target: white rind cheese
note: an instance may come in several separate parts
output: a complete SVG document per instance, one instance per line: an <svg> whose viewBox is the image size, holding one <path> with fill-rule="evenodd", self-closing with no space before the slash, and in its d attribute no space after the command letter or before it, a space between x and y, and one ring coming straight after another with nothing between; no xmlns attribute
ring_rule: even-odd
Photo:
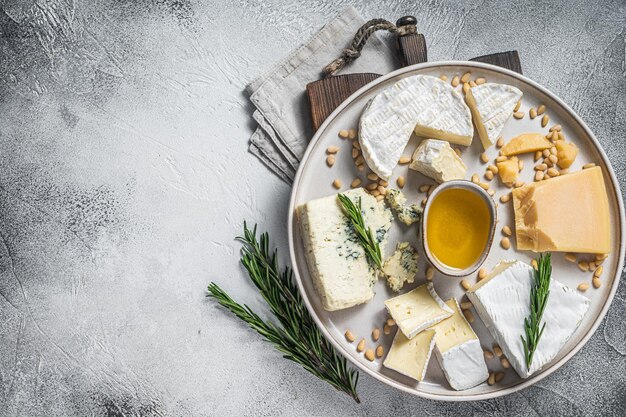
<svg viewBox="0 0 626 417"><path fill-rule="evenodd" d="M484 358L484 353L478 338L462 313L456 299L451 299L445 303L455 312L452 316L434 325L431 329L435 330L435 355L451 387L456 390L463 390L471 388L487 380L489 373Z"/></svg>
<svg viewBox="0 0 626 417"><path fill-rule="evenodd" d="M414 170L418 171L440 183L456 179L464 179L466 174L467 169L463 161L452 148L448 142L434 139L425 139L420 144L415 151L413 156L413 160L409 167Z"/></svg>
<svg viewBox="0 0 626 417"><path fill-rule="evenodd" d="M487 83L471 88L466 95L466 100L471 110L473 121L485 150L496 142L502 131L506 122L511 116L517 103L523 95L522 91L515 87L509 85L493 83Z"/></svg>
<svg viewBox="0 0 626 417"><path fill-rule="evenodd" d="M423 381L435 343L434 338L435 332L431 330L424 330L411 339L407 339L403 332L398 330L395 336L391 347L382 365L386 367L418 381Z"/></svg>
<svg viewBox="0 0 626 417"><path fill-rule="evenodd" d="M437 294L432 283L428 283L418 287L413 290L401 295L385 301L385 306L401 331L410 339L423 330L451 316L453 312Z"/></svg>
<svg viewBox="0 0 626 417"><path fill-rule="evenodd" d="M373 287L378 278L377 272L370 264L348 218L344 215L339 201L336 195L310 201L297 208L297 213L309 271L315 287L320 296L324 309L331 311L343 309L369 301L374 297ZM362 189L358 188L344 193L354 202L360 197L365 225L371 229L379 242L384 256L388 234L393 218L391 211Z"/></svg>
<svg viewBox="0 0 626 417"><path fill-rule="evenodd" d="M527 366L522 342L520 336L525 335L524 321L530 312L530 294L534 279L534 272L531 266L519 261L502 261L494 269L489 276L470 289L467 294L479 316L503 351L511 365L522 378L526 378L539 370L556 357L562 348L579 326L589 307L590 301L582 295L553 279L550 284L550 292L543 317L546 327L535 352L530 370Z"/></svg>
<svg viewBox="0 0 626 417"><path fill-rule="evenodd" d="M418 270L418 261L419 257L417 251L407 242L401 242L396 245L396 250L392 256L385 261L382 268L382 272L386 275L388 285L393 291L397 292L401 290L405 283L413 283L416 274Z"/></svg>
<svg viewBox="0 0 626 417"><path fill-rule="evenodd" d="M425 75L416 75L404 78L381 92L366 105L359 122L359 139L363 155L368 165L379 177L388 181L413 131L419 136L432 137L463 145L471 145L473 133L471 114L460 93L438 78Z"/></svg>

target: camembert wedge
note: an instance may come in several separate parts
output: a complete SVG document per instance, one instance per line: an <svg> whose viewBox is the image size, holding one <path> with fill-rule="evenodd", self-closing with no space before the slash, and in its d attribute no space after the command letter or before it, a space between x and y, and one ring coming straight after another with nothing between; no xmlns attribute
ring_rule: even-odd
<svg viewBox="0 0 626 417"><path fill-rule="evenodd" d="M439 363L451 387L456 390L463 390L471 388L487 380L489 373L484 358L484 354L479 339L463 315L456 299L452 298L444 303L454 312L452 316L431 327L435 332L435 353Z"/></svg>
<svg viewBox="0 0 626 417"><path fill-rule="evenodd" d="M548 251L603 254L611 252L611 231L609 205L601 167L591 168L539 182L531 183L512 191L515 219L517 246L518 250L529 250L537 252Z"/></svg>
<svg viewBox="0 0 626 417"><path fill-rule="evenodd" d="M436 77L424 75L417 75L404 78L379 93L366 106L359 121L359 139L363 155L368 165L379 177L388 180L413 132L420 136L435 138L463 145L471 145L473 133L470 111L459 92L446 83Z"/></svg>
<svg viewBox="0 0 626 417"><path fill-rule="evenodd" d="M543 317L546 326L535 351L530 370L526 363L524 349L520 336L525 335L524 319L530 314L530 294L534 279L532 266L519 261L501 261L487 277L479 282L466 293L479 316L503 351L510 364L522 378L526 378L539 370L555 358L578 327L589 307L589 299L553 279L550 284L550 291Z"/></svg>
<svg viewBox="0 0 626 417"><path fill-rule="evenodd" d="M452 148L448 142L434 139L425 139L420 144L415 151L413 155L413 160L409 167L431 178L440 183L456 179L464 179L466 174L467 169L463 161Z"/></svg>
<svg viewBox="0 0 626 417"><path fill-rule="evenodd" d="M434 346L434 338L435 332L432 330L424 330L411 339L406 338L402 331L398 330L395 336L391 347L382 365L386 367L418 381L423 381Z"/></svg>
<svg viewBox="0 0 626 417"><path fill-rule="evenodd" d="M517 103L522 98L522 91L515 87L509 85L493 83L486 83L469 89L465 97L467 103L471 111L473 121L484 149L488 148L496 142L503 129L505 124L512 114Z"/></svg>
<svg viewBox="0 0 626 417"><path fill-rule="evenodd" d="M428 283L418 287L413 290L401 295L385 301L385 305L389 313L395 321L397 325L407 338L411 339L420 332L436 323L449 317L453 314L453 311L437 294L432 283Z"/></svg>
<svg viewBox="0 0 626 417"><path fill-rule="evenodd" d="M342 309L366 302L372 299L374 295L373 287L378 278L378 273L370 264L348 218L344 215L336 195L310 201L296 209L302 235L308 268L315 287L320 296L324 309L330 311ZM393 219L391 212L384 204L365 192L361 187L344 193L355 203L360 197L366 226L371 228L379 243L384 256L388 232Z"/></svg>

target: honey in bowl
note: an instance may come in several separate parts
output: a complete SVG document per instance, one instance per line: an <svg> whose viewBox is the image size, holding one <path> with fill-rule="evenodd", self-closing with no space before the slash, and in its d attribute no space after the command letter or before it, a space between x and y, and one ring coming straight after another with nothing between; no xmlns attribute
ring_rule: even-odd
<svg viewBox="0 0 626 417"><path fill-rule="evenodd" d="M431 255L435 257L438 262L450 268L462 270L470 267L480 258L489 240L491 223L491 215L488 205L482 197L472 190L461 188L448 188L437 194L430 205L426 226L427 233L425 237Z"/></svg>

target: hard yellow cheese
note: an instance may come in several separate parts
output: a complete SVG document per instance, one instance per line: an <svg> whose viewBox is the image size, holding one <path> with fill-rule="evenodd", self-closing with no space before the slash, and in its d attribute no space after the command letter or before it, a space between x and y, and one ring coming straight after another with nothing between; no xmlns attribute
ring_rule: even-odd
<svg viewBox="0 0 626 417"><path fill-rule="evenodd" d="M512 139L502 147L501 152L502 155L507 156L515 155L532 152L539 150L547 149L553 146L551 142L547 139L543 133L524 133Z"/></svg>
<svg viewBox="0 0 626 417"><path fill-rule="evenodd" d="M514 208L517 244L518 249L539 252L549 251L583 253L610 253L610 216L607 195L600 166L526 185L512 191Z"/></svg>

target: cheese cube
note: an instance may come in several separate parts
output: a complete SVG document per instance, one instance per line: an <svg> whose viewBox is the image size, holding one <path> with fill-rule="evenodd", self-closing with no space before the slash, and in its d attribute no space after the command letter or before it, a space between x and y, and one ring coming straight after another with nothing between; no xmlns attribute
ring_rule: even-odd
<svg viewBox="0 0 626 417"><path fill-rule="evenodd" d="M388 284L391 289L396 292L400 291L405 283L413 283L416 274L418 270L418 261L419 257L417 251L407 242L401 242L396 245L396 250L392 256L385 261L382 268L382 272L386 275Z"/></svg>
<svg viewBox="0 0 626 417"><path fill-rule="evenodd" d="M420 144L415 151L413 157L413 161L408 168L416 170L440 183L456 179L464 179L467 170L465 164L452 148L448 142L434 139L425 139Z"/></svg>
<svg viewBox="0 0 626 417"><path fill-rule="evenodd" d="M519 261L501 261L487 277L479 282L466 293L479 316L503 351L510 364L522 378L526 378L541 369L558 355L563 346L577 329L589 306L589 299L553 279L550 284L550 292L544 312L542 323L546 323L545 328L533 357L531 369L527 367L521 335L525 335L524 319L530 314L530 295L534 280L534 271L531 266Z"/></svg>
<svg viewBox="0 0 626 417"><path fill-rule="evenodd" d="M411 339L406 338L402 331L398 330L395 336L391 347L382 365L386 367L418 381L423 381L434 346L434 339L435 331L431 330L424 330Z"/></svg>
<svg viewBox="0 0 626 417"><path fill-rule="evenodd" d="M526 185L512 191L515 216L517 249L539 252L548 251L603 254L611 252L611 238L609 204L601 168L595 167L577 172Z"/></svg>
<svg viewBox="0 0 626 417"><path fill-rule="evenodd" d="M320 296L324 309L330 311L342 309L366 302L372 299L374 295L373 287L378 278L377 271L371 266L348 218L344 215L339 201L336 195L310 201L296 209L301 231L308 268L315 287ZM355 203L360 197L365 223L373 232L379 242L384 256L388 232L393 219L391 211L362 189L358 188L343 193Z"/></svg>
<svg viewBox="0 0 626 417"><path fill-rule="evenodd" d="M540 133L525 133L513 138L501 148L501 154L505 156L509 156L532 152L550 148L554 145L548 140L544 134Z"/></svg>
<svg viewBox="0 0 626 417"><path fill-rule="evenodd" d="M577 146L571 142L567 143L563 140L559 140L555 142L555 146L557 150L558 166L564 169L569 168L573 163L577 156L579 151Z"/></svg>
<svg viewBox="0 0 626 417"><path fill-rule="evenodd" d="M504 161L497 162L498 174L502 182L506 185L511 186L518 180L519 176L519 163L517 157L514 156Z"/></svg>

